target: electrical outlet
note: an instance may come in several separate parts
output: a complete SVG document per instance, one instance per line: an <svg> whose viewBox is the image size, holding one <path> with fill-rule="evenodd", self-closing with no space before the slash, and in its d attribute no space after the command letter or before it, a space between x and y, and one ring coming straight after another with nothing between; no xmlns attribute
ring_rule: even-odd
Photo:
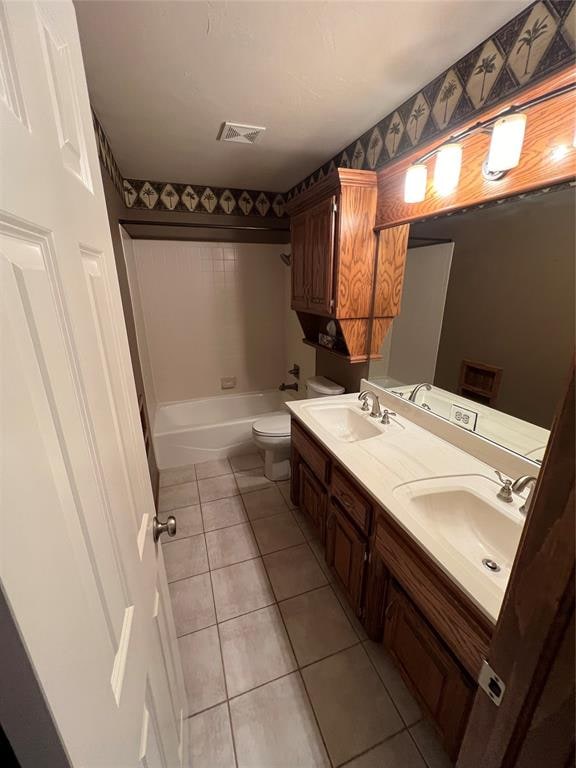
<svg viewBox="0 0 576 768"><path fill-rule="evenodd" d="M235 388L237 384L237 380L235 376L229 377L222 377L220 381L221 381L221 389L230 389Z"/></svg>
<svg viewBox="0 0 576 768"><path fill-rule="evenodd" d="M478 413L471 410L455 404L451 404L450 421L470 431L475 431L478 415Z"/></svg>

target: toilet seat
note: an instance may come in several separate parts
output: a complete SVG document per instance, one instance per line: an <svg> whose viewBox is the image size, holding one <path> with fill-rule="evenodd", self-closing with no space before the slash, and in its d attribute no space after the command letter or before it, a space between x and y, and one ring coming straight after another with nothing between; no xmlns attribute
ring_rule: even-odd
<svg viewBox="0 0 576 768"><path fill-rule="evenodd" d="M290 413L265 417L254 422L253 427L253 431L259 435L270 437L290 437L291 432L290 427Z"/></svg>

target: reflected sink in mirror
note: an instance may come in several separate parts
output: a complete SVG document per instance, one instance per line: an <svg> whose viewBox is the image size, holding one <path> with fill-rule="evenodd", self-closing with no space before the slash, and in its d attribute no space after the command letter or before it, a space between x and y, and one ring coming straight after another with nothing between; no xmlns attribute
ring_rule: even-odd
<svg viewBox="0 0 576 768"><path fill-rule="evenodd" d="M500 485L486 477L478 475L466 475L418 480L398 486L393 493L407 511L425 527L427 532L450 546L482 573L502 582L502 589L506 585L518 546L523 526L524 519L518 508L525 501L519 497L511 504L500 501L497 496Z"/></svg>
<svg viewBox="0 0 576 768"><path fill-rule="evenodd" d="M359 405L346 404L333 404L305 406L308 413L318 424L334 437L343 442L356 442L379 436L388 432L403 429L401 425L391 419L389 425L383 425L376 419L372 419L368 414L361 411Z"/></svg>

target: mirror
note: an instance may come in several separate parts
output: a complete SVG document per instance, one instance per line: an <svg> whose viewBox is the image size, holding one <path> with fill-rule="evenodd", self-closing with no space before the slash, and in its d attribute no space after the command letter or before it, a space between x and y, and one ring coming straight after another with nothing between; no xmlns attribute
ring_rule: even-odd
<svg viewBox="0 0 576 768"><path fill-rule="evenodd" d="M575 305L575 189L570 187L421 222L411 225L400 315L395 319L381 349L381 358L370 362L369 380L457 425L537 462L542 460L557 402L561 398L574 346Z"/></svg>

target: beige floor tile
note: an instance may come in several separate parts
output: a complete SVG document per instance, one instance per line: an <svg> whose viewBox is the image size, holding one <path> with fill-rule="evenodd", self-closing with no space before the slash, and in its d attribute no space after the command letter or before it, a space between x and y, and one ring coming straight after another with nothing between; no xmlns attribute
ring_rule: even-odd
<svg viewBox="0 0 576 768"><path fill-rule="evenodd" d="M362 646L355 646L305 668L301 671L333 764L339 765L403 729L404 725Z"/></svg>
<svg viewBox="0 0 576 768"><path fill-rule="evenodd" d="M171 583L169 587L177 634L179 636L210 626L216 622L210 577L209 573L196 576Z"/></svg>
<svg viewBox="0 0 576 768"><path fill-rule="evenodd" d="M229 460L225 458L224 459L220 459L199 463L195 465L196 477L199 480L233 473Z"/></svg>
<svg viewBox="0 0 576 768"><path fill-rule="evenodd" d="M365 630L350 604L349 600L339 583L336 577L333 577L331 584L339 601L351 624L361 640L364 641L369 639Z"/></svg>
<svg viewBox="0 0 576 768"><path fill-rule="evenodd" d="M272 604L275 600L262 559L258 558L219 569L212 572L212 580L217 617L218 621L223 621Z"/></svg>
<svg viewBox="0 0 576 768"><path fill-rule="evenodd" d="M243 499L246 509L248 517L252 520L271 516L287 512L287 506L280 492L275 486L244 494Z"/></svg>
<svg viewBox="0 0 576 768"><path fill-rule="evenodd" d="M296 505L294 505L291 499L290 494L290 480L277 483L277 487L285 501L287 505L290 509L296 509Z"/></svg>
<svg viewBox="0 0 576 768"><path fill-rule="evenodd" d="M198 481L198 486L201 503L209 502L227 497L238 495L239 491L233 474L229 474L210 478L203 479Z"/></svg>
<svg viewBox="0 0 576 768"><path fill-rule="evenodd" d="M318 534L316 530L313 526L308 516L296 507L292 512L307 541L311 542L318 540Z"/></svg>
<svg viewBox="0 0 576 768"><path fill-rule="evenodd" d="M406 725L410 726L422 719L422 713L418 704L404 682L396 666L382 644L367 640L364 644L365 649L372 660L384 684L400 713Z"/></svg>
<svg viewBox="0 0 576 768"><path fill-rule="evenodd" d="M264 466L241 471L234 473L241 493L245 493L262 489L269 487L274 487L274 483L264 476Z"/></svg>
<svg viewBox="0 0 576 768"><path fill-rule="evenodd" d="M233 496L201 504L202 505L202 514L204 525L204 530L209 531L218 529L245 522L247 519L243 503L240 496Z"/></svg>
<svg viewBox="0 0 576 768"><path fill-rule="evenodd" d="M266 555L263 559L277 599L282 600L322 586L328 583L320 568L314 555L307 544L304 545Z"/></svg>
<svg viewBox="0 0 576 768"><path fill-rule="evenodd" d="M264 465L263 457L258 453L252 453L250 454L246 454L235 456L230 458L230 463L234 472L239 472L258 468Z"/></svg>
<svg viewBox="0 0 576 768"><path fill-rule="evenodd" d="M159 489L159 512L165 512L180 508L198 504L199 500L197 482L188 482Z"/></svg>
<svg viewBox="0 0 576 768"><path fill-rule="evenodd" d="M202 533L204 529L202 519L201 508L199 504L190 506L182 507L174 511L174 517L176 517L177 525L176 535L172 538L162 537L161 541L163 545L177 540Z"/></svg>
<svg viewBox="0 0 576 768"><path fill-rule="evenodd" d="M300 544L305 543L305 539L291 512L287 511L285 513L266 518L257 519L252 522L254 533L259 547L262 554L267 554Z"/></svg>
<svg viewBox="0 0 576 768"><path fill-rule="evenodd" d="M168 581L172 582L209 571L207 554L204 533L194 536L167 543L162 548Z"/></svg>
<svg viewBox="0 0 576 768"><path fill-rule="evenodd" d="M329 761L303 686L299 674L295 673L263 686L231 701L230 708L239 768L329 768Z"/></svg>
<svg viewBox="0 0 576 768"><path fill-rule="evenodd" d="M195 768L235 768L235 761L229 714L227 704L223 703L213 708L194 716L188 720L189 734L189 765Z"/></svg>
<svg viewBox="0 0 576 768"><path fill-rule="evenodd" d="M214 626L182 637L178 640L182 662L183 671L188 703L188 714L192 715L226 700L226 691L217 628Z"/></svg>
<svg viewBox="0 0 576 768"><path fill-rule="evenodd" d="M428 768L451 768L453 764L445 752L439 740L439 738L433 726L425 720L422 720L409 729L420 751L424 758Z"/></svg>
<svg viewBox="0 0 576 768"><path fill-rule="evenodd" d="M327 586L290 599L281 603L280 607L299 665L304 666L360 642L331 588Z"/></svg>
<svg viewBox="0 0 576 768"><path fill-rule="evenodd" d="M159 477L159 484L160 488L171 486L196 480L196 475L194 465L189 465L191 466L178 467L160 470Z"/></svg>
<svg viewBox="0 0 576 768"><path fill-rule="evenodd" d="M295 670L296 662L277 606L273 605L230 620L219 625L219 629L226 680L229 697L236 696Z"/></svg>
<svg viewBox="0 0 576 768"><path fill-rule="evenodd" d="M206 539L209 561L211 569L219 568L259 556L259 551L249 523L245 523L209 532L206 535Z"/></svg>
<svg viewBox="0 0 576 768"><path fill-rule="evenodd" d="M405 731L396 735L368 752L346 764L346 768L426 768L426 764L414 744L408 733Z"/></svg>

